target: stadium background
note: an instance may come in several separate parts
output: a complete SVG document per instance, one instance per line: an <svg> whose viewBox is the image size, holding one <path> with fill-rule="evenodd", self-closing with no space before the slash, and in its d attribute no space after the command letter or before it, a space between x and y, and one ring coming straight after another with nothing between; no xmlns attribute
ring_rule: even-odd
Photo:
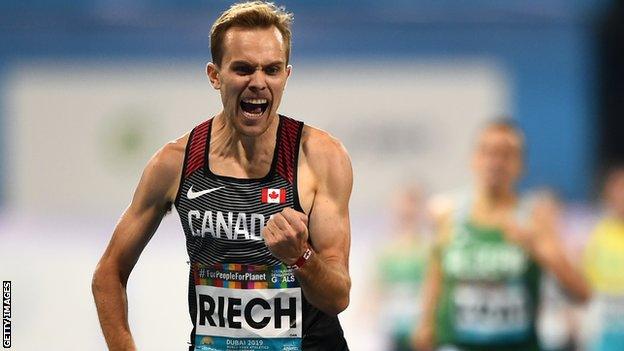
<svg viewBox="0 0 624 351"><path fill-rule="evenodd" d="M294 67L281 112L328 130L344 142L354 161L355 177L352 213L353 302L341 318L353 350L383 350L383 340L366 308L371 271L370 248L384 242L388 229L389 195L406 182L418 180L431 194L469 184L468 157L475 131L484 120L503 114L513 116L525 131L528 139L527 170L523 188L550 187L567 202L567 243L573 256L587 235L596 211L597 178L603 166L621 154L622 64L617 58L617 46L622 44L622 7L608 1L386 1L279 1L295 14L291 63ZM126 207L145 162L163 144L219 110L219 98L204 76L204 64L209 61L208 34L213 21L231 2L156 0L130 1L25 1L0 2L0 277L14 283L14 350L28 350L47 347L66 350L105 349L90 291L90 276L121 211ZM138 345L147 350L179 350L186 342L190 326L186 305L186 254L176 212L166 218L136 267L129 284L130 320Z"/></svg>

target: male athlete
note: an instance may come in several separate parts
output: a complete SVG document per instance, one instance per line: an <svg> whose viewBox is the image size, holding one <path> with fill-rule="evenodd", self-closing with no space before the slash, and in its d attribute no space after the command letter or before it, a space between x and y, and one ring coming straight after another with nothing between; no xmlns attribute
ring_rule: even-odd
<svg viewBox="0 0 624 351"><path fill-rule="evenodd" d="M213 25L210 36L212 60L207 66L207 75L213 87L220 92L223 108L217 115L199 124L188 133L160 149L147 164L132 200L116 227L111 240L94 274L92 287L100 321L107 344L111 350L136 350L128 323L126 287L129 274L163 217L173 203L179 213L190 259L189 286L189 310L193 325L189 350L348 350L337 315L348 306L351 283L348 268L350 233L348 205L352 184L352 171L349 158L341 143L324 132L277 113L291 67L289 61L292 16L270 3L255 1L235 5L223 13Z"/></svg>
<svg viewBox="0 0 624 351"><path fill-rule="evenodd" d="M427 257L431 248L430 242L429 213L425 205L425 191L421 185L413 183L409 184L404 183L399 186L399 190L392 199L392 221L386 236L388 243L382 246L376 264L376 277L374 286L368 291L376 293L371 298L379 302L375 306L377 326L382 330L388 341L386 351L411 351L410 339L414 325L419 323L421 312L421 298L423 278L426 270Z"/></svg>
<svg viewBox="0 0 624 351"><path fill-rule="evenodd" d="M585 270L590 284L595 292L589 309L588 318L592 327L586 350L595 351L615 351L624 349L624 165L616 165L610 169L605 180L603 191L603 212L588 240L585 250L584 259Z"/></svg>
<svg viewBox="0 0 624 351"><path fill-rule="evenodd" d="M567 259L557 235L556 212L551 202L539 201L532 204L518 194L514 187L521 176L524 141L520 130L507 120L490 122L479 134L472 162L475 179L475 188L473 192L455 200L438 218L438 243L432 255L424 290L424 308L422 321L413 341L416 350L439 350L484 351L533 351L539 348L536 331L536 320L539 301L539 288L540 270L550 271L570 295L582 301L589 297L589 288L579 270Z"/></svg>

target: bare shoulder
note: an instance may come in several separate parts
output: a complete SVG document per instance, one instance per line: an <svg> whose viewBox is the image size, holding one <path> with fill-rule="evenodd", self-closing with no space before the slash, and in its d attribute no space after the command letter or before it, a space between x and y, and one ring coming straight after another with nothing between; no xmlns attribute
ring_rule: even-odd
<svg viewBox="0 0 624 351"><path fill-rule="evenodd" d="M455 210L457 201L452 195L448 194L435 194L428 199L426 205L429 216L433 219L434 223L439 225L450 221Z"/></svg>
<svg viewBox="0 0 624 351"><path fill-rule="evenodd" d="M184 159L185 150L189 135L189 132L188 132L178 138L168 142L162 147L158 150L154 156L154 160L163 167L176 169L182 166Z"/></svg>
<svg viewBox="0 0 624 351"><path fill-rule="evenodd" d="M185 150L189 135L188 131L182 136L166 143L152 156L144 170L141 182L147 182L148 188L153 191L155 195L164 196L168 202L172 202L175 198L181 175L184 160Z"/></svg>
<svg viewBox="0 0 624 351"><path fill-rule="evenodd" d="M301 140L303 155L306 161L314 173L324 173L332 170L341 171L346 171L351 172L351 161L348 153L342 142L324 130L310 126L305 125L302 134Z"/></svg>
<svg viewBox="0 0 624 351"><path fill-rule="evenodd" d="M452 239L454 214L457 208L457 201L456 196L449 194L436 194L427 200L427 210L430 217L433 221L435 238L434 237L435 246L441 247L445 245Z"/></svg>

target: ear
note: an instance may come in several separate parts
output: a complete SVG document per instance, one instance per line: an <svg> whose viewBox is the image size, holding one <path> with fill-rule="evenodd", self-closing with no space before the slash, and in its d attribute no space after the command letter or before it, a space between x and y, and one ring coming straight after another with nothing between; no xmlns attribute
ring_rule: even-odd
<svg viewBox="0 0 624 351"><path fill-rule="evenodd" d="M286 72L286 79L284 87L284 89L287 85L288 79L291 74L292 70L292 65L287 65L285 70Z"/></svg>
<svg viewBox="0 0 624 351"><path fill-rule="evenodd" d="M209 62L206 66L206 73L210 82L214 89L219 90L221 85L220 78L219 70L218 66L211 62Z"/></svg>

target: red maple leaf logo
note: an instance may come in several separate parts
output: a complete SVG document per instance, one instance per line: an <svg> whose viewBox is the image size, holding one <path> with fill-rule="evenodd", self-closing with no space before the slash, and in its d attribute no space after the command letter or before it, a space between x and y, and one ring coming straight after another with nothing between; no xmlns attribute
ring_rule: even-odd
<svg viewBox="0 0 624 351"><path fill-rule="evenodd" d="M268 195L271 199L275 199L279 197L279 194L275 191L274 191Z"/></svg>

